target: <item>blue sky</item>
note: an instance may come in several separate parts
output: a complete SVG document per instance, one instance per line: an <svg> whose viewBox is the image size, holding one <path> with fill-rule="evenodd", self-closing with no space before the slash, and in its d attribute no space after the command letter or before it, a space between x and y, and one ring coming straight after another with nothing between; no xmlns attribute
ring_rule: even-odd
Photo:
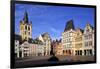
<svg viewBox="0 0 100 69"><path fill-rule="evenodd" d="M82 29L84 29L86 25L86 23L90 23L93 27L94 25L94 16L95 16L94 12L94 8L88 8L76 7L72 7L56 6L51 6L47 5L49 6L41 5L36 5L20 4L15 4L15 33L18 34L19 34L20 28L19 29L20 21L21 20L23 19L25 10L29 13L28 14L29 21L32 21L32 38L35 38L39 36L39 35L44 33L47 32L49 33L52 39L60 38L62 33L63 32L67 21L71 20L72 19L73 19L75 27L75 28L79 28L78 27Z"/></svg>

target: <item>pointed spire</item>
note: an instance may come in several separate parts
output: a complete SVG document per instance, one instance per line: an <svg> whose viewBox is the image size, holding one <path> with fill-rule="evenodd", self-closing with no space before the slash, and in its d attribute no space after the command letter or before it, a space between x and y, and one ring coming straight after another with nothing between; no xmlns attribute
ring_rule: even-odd
<svg viewBox="0 0 100 69"><path fill-rule="evenodd" d="M28 23L28 14L26 10L24 16L23 21L26 23Z"/></svg>
<svg viewBox="0 0 100 69"><path fill-rule="evenodd" d="M66 24L64 32L68 30L73 29L74 31L75 28L74 27L73 20L69 20Z"/></svg>

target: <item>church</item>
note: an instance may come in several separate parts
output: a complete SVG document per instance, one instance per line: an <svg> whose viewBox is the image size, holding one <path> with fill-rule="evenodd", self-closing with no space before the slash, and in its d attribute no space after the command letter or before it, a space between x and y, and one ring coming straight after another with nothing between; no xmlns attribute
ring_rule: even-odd
<svg viewBox="0 0 100 69"><path fill-rule="evenodd" d="M22 40L27 40L28 42L29 38L32 38L32 22L31 21L29 22L28 18L28 14L25 10L25 12L23 20L20 21L20 34L22 38Z"/></svg>

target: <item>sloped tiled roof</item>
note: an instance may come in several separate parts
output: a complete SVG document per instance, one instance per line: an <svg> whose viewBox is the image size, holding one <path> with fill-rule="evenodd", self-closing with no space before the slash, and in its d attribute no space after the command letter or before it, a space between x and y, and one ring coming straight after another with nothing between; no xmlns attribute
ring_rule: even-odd
<svg viewBox="0 0 100 69"><path fill-rule="evenodd" d="M79 30L83 33L85 31L82 29Z"/></svg>
<svg viewBox="0 0 100 69"><path fill-rule="evenodd" d="M25 23L28 23L28 14L25 10L25 12L23 20Z"/></svg>
<svg viewBox="0 0 100 69"><path fill-rule="evenodd" d="M42 37L46 37L44 36L49 35L47 32L43 34L42 33Z"/></svg>
<svg viewBox="0 0 100 69"><path fill-rule="evenodd" d="M68 30L73 29L74 31L75 28L73 22L73 20L69 20L66 24L64 32Z"/></svg>
<svg viewBox="0 0 100 69"><path fill-rule="evenodd" d="M42 36L44 41L48 39L45 38L50 38L49 34L47 32L41 35Z"/></svg>

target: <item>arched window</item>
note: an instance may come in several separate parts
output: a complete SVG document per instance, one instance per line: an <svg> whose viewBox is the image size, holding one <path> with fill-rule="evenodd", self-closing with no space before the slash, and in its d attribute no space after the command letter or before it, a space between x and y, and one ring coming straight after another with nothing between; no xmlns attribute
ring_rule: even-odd
<svg viewBox="0 0 100 69"><path fill-rule="evenodd" d="M27 29L27 24L25 27L26 31Z"/></svg>

